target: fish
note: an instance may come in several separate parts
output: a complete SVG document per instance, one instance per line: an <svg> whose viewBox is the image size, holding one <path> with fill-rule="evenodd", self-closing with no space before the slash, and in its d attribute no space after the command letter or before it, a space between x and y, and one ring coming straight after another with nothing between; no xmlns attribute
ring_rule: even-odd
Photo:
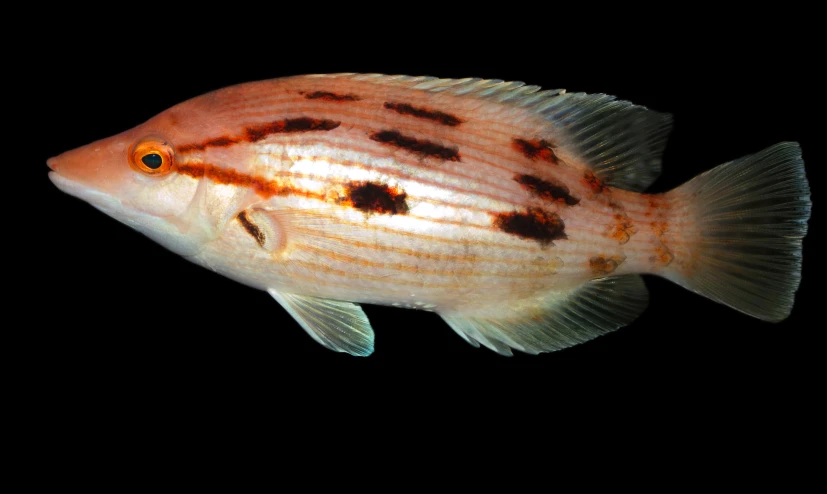
<svg viewBox="0 0 827 494"><path fill-rule="evenodd" d="M801 277L801 248L812 204L799 144L786 142L718 166L665 194L644 193L661 172L661 158L672 123L671 116L606 95L547 90L519 82L362 74L332 74L290 77L230 86L186 101L125 132L64 153L47 161L50 180L62 191L79 198L186 259L240 283L268 292L314 340L332 350L362 357L373 353L375 336L361 303L434 311L466 342L504 355L548 353L583 343L632 323L648 305L648 293L641 275L659 275L710 299L765 321L781 321L790 314Z"/></svg>

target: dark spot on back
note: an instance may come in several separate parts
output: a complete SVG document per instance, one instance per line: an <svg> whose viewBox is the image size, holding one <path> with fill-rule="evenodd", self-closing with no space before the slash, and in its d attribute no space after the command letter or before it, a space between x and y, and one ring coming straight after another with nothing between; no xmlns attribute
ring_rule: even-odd
<svg viewBox="0 0 827 494"><path fill-rule="evenodd" d="M553 240L566 239L564 221L555 213L551 213L539 208L530 208L525 212L495 213L494 225L503 231L523 238L537 240L543 245L549 245Z"/></svg>
<svg viewBox="0 0 827 494"><path fill-rule="evenodd" d="M408 115L423 119L431 120L446 126L458 126L465 122L454 116L440 111L423 108L418 108L406 103L396 103L384 102L384 108L391 110L404 115Z"/></svg>
<svg viewBox="0 0 827 494"><path fill-rule="evenodd" d="M554 183L549 180L543 180L533 176L517 174L514 178L525 189L530 191L544 200L550 202L555 202L565 204L570 206L578 204L581 200L570 195L569 189L565 185Z"/></svg>
<svg viewBox="0 0 827 494"><path fill-rule="evenodd" d="M408 136L403 136L397 131L379 131L370 135L371 140L410 151L422 157L432 157L447 161L461 161L461 157L457 148L449 148L433 142L425 140L421 140Z"/></svg>
<svg viewBox="0 0 827 494"><path fill-rule="evenodd" d="M230 136L224 136L213 138L201 143L178 146L178 153L184 153L195 151L202 151L209 147L225 147L243 142L257 142L272 134L279 133L292 133L316 131L329 131L339 127L341 122L303 117L302 118L282 120L260 125L251 126L244 129L244 135L236 137Z"/></svg>
<svg viewBox="0 0 827 494"><path fill-rule="evenodd" d="M236 216L240 222L245 229L257 242L261 247L264 247L266 237L264 233L256 224L251 221L246 212L247 211L243 211Z"/></svg>
<svg viewBox="0 0 827 494"><path fill-rule="evenodd" d="M236 139L228 137L220 137L206 142L204 146L221 147L225 147L234 144L238 142Z"/></svg>
<svg viewBox="0 0 827 494"><path fill-rule="evenodd" d="M299 93L304 95L306 99L314 100L319 99L319 100L335 102L358 101L362 100L358 96L350 94L344 95L337 94L330 92L317 91L310 93Z"/></svg>
<svg viewBox="0 0 827 494"><path fill-rule="evenodd" d="M269 135L279 133L295 133L315 131L329 131L337 128L342 124L339 122L303 117L301 118L284 120L256 126L248 127L245 131L246 139L251 142L256 142L265 138Z"/></svg>
<svg viewBox="0 0 827 494"><path fill-rule="evenodd" d="M556 146L552 141L535 139L530 141L518 138L514 138L512 142L512 147L530 159L535 160L539 159L551 163L555 165L559 164L559 160L553 150Z"/></svg>
<svg viewBox="0 0 827 494"><path fill-rule="evenodd" d="M385 184L381 184L372 182L354 182L347 185L347 200L356 208L367 213L388 214L392 215L397 214L405 214L409 211L406 201L407 194Z"/></svg>

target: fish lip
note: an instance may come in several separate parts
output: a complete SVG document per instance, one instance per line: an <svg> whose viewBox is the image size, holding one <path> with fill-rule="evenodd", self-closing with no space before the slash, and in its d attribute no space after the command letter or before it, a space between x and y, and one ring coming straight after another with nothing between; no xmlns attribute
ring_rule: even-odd
<svg viewBox="0 0 827 494"><path fill-rule="evenodd" d="M55 157L54 157L47 159L46 163L49 169L53 172L57 171L57 161Z"/></svg>
<svg viewBox="0 0 827 494"><path fill-rule="evenodd" d="M80 183L65 177L54 171L49 171L48 176L52 183L61 191L89 203L96 208L106 211L116 205L121 205L121 201L114 198L107 194L85 186Z"/></svg>

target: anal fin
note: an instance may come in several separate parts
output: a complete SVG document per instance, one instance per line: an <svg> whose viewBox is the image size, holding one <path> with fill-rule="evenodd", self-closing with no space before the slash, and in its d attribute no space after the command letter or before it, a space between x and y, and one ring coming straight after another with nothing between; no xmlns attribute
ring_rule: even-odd
<svg viewBox="0 0 827 494"><path fill-rule="evenodd" d="M635 274L590 281L570 291L546 293L540 296L503 305L461 309L455 312L440 313L446 323L468 342L475 346L483 345L500 354L510 356L513 349L532 354L551 352L582 343L626 325L638 317L648 304L648 293L641 277Z"/></svg>
<svg viewBox="0 0 827 494"><path fill-rule="evenodd" d="M267 291L286 310L313 339L327 348L337 352L346 353L356 356L370 356L374 350L374 332L365 314L359 305L353 303L291 294L271 289Z"/></svg>

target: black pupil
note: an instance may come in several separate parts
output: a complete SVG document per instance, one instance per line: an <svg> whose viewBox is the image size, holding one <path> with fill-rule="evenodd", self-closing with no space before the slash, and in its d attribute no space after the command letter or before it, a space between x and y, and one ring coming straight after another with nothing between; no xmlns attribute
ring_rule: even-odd
<svg viewBox="0 0 827 494"><path fill-rule="evenodd" d="M162 157L158 154L153 153L146 155L141 159L144 165L151 169L158 169L163 163Z"/></svg>

